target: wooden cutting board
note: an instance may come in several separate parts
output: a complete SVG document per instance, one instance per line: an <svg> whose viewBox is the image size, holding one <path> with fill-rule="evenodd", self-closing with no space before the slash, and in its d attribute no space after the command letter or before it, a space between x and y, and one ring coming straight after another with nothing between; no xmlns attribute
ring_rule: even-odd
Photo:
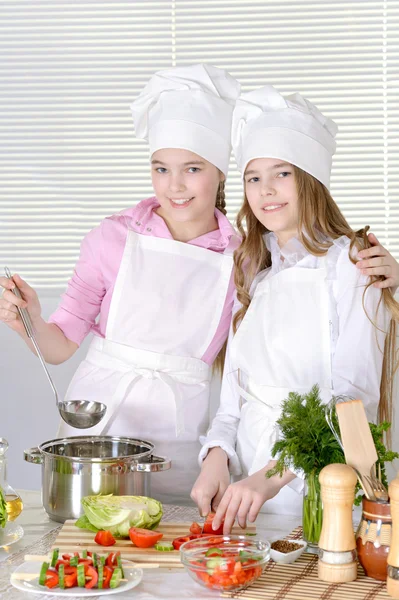
<svg viewBox="0 0 399 600"><path fill-rule="evenodd" d="M71 553L77 551L81 552L84 549L102 554L108 551L120 551L122 558L138 562L153 562L158 563L163 567L168 567L172 568L183 567L180 561L180 551L160 552L153 548L143 549L135 547L129 539L118 539L115 545L108 547L104 547L100 546L94 542L95 533L75 527L75 520L67 520L62 527L51 549L59 548L61 553ZM164 534L162 540L172 542L175 538L190 535L189 529L192 522L162 522L156 530ZM246 533L255 533L256 529L254 525L249 525L244 531L238 526L233 527L232 533L242 535Z"/></svg>

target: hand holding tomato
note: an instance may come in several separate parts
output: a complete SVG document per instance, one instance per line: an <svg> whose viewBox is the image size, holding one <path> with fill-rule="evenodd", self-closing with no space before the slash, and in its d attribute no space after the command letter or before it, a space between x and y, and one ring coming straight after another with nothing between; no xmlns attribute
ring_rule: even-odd
<svg viewBox="0 0 399 600"><path fill-rule="evenodd" d="M291 471L286 471L282 477L276 475L268 479L265 477L266 472L274 466L275 461L270 461L267 466L250 476L236 483L229 485L220 503L213 521L213 526L217 528L221 525L224 519L223 533L227 536L230 532L236 517L241 528L245 528L247 519L250 523L254 522L261 508L265 502L277 495L281 488L296 477Z"/></svg>
<svg viewBox="0 0 399 600"><path fill-rule="evenodd" d="M223 519L221 523L215 530L213 527L215 513L208 513L207 517L202 530L203 534L212 535L212 534L217 535L223 535L224 520L223 522Z"/></svg>

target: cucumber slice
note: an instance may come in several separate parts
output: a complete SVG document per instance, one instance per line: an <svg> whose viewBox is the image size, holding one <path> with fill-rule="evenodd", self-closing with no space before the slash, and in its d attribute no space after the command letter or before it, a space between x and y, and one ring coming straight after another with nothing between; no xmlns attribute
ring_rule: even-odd
<svg viewBox="0 0 399 600"><path fill-rule="evenodd" d="M72 556L69 562L71 567L72 566L77 567L79 563L79 557L77 556L73 556L73 558Z"/></svg>
<svg viewBox="0 0 399 600"><path fill-rule="evenodd" d="M209 548L205 554L206 558L207 557L211 555L221 555L223 554L223 550L219 548L215 547L211 547L213 548Z"/></svg>
<svg viewBox="0 0 399 600"><path fill-rule="evenodd" d="M85 577L84 564L78 564L77 569L77 582L79 587L85 587L85 582L86 584Z"/></svg>
<svg viewBox="0 0 399 600"><path fill-rule="evenodd" d="M85 559L88 557L87 551L86 549L82 551L82 558Z"/></svg>
<svg viewBox="0 0 399 600"><path fill-rule="evenodd" d="M39 579L39 584L41 585L45 585L46 577L46 573L49 568L49 563L47 562L43 562L42 565L40 572Z"/></svg>
<svg viewBox="0 0 399 600"><path fill-rule="evenodd" d="M209 558L206 562L207 573L210 575L213 575L215 569L216 569L222 566L221 565L225 564L225 559L221 557L216 557L212 558Z"/></svg>
<svg viewBox="0 0 399 600"><path fill-rule="evenodd" d="M100 564L98 567L98 589L103 589L104 572L104 568L103 565Z"/></svg>
<svg viewBox="0 0 399 600"><path fill-rule="evenodd" d="M154 548L158 551L165 552L174 550L173 544L170 542L159 542L155 544Z"/></svg>
<svg viewBox="0 0 399 600"><path fill-rule="evenodd" d="M102 564L100 565L105 566L106 558L105 556L101 556L97 557L99 558L99 564Z"/></svg>
<svg viewBox="0 0 399 600"><path fill-rule="evenodd" d="M124 572L123 568L122 561L120 554L117 554L116 560L117 562L117 567L121 569L122 577L123 579L124 577Z"/></svg>
<svg viewBox="0 0 399 600"><path fill-rule="evenodd" d="M93 560L93 565L96 569L98 566L99 562L97 553L93 552L92 558Z"/></svg>
<svg viewBox="0 0 399 600"><path fill-rule="evenodd" d="M122 573L120 568L116 567L113 572L110 582L110 588L112 589L117 587L120 585L122 577Z"/></svg>
<svg viewBox="0 0 399 600"><path fill-rule="evenodd" d="M65 574L64 569L65 571L65 565L60 563L58 572L59 578L59 586L61 589L65 589Z"/></svg>
<svg viewBox="0 0 399 600"><path fill-rule="evenodd" d="M51 567L55 567L57 561L59 556L59 548L55 548L52 553L51 562Z"/></svg>

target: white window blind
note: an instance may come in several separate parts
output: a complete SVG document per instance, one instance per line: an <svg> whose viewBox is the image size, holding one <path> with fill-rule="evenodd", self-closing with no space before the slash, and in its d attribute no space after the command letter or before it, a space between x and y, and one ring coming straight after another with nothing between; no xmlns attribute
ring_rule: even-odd
<svg viewBox="0 0 399 600"><path fill-rule="evenodd" d="M136 141L129 106L154 71L171 66L207 62L225 68L241 81L244 92L269 82L285 93L299 91L339 123L338 150L333 164L332 193L353 227L358 228L369 223L385 245L399 258L399 6L396 0L328 0L317 2L309 0L183 0L154 2L145 0L3 0L0 8L0 270L5 263L39 289L59 293L72 273L84 234L106 216L127 207L152 194L146 143ZM233 221L242 198L242 185L232 160L227 187L227 199L230 217Z"/></svg>

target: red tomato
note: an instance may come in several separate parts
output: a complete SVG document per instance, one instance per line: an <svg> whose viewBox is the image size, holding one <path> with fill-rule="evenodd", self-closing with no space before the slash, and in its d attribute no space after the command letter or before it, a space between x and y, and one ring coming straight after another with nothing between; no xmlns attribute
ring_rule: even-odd
<svg viewBox="0 0 399 600"><path fill-rule="evenodd" d="M129 529L129 536L134 545L140 548L148 548L154 546L163 536L163 534L158 532L145 529L133 527Z"/></svg>
<svg viewBox="0 0 399 600"><path fill-rule="evenodd" d="M197 522L193 522L191 526L190 527L190 532L193 534L202 534L202 528Z"/></svg>
<svg viewBox="0 0 399 600"><path fill-rule="evenodd" d="M49 569L46 572L46 577L45 586L51 589L57 586L59 582L59 578L58 573Z"/></svg>
<svg viewBox="0 0 399 600"><path fill-rule="evenodd" d="M222 535L223 533L223 522L217 530L213 530L212 525L213 520L215 516L215 513L209 513L207 517L202 530L204 534L209 534Z"/></svg>
<svg viewBox="0 0 399 600"><path fill-rule="evenodd" d="M75 568L75 573L73 573L65 574L64 578L64 582L65 588L70 588L76 586L77 586L77 573Z"/></svg>
<svg viewBox="0 0 399 600"><path fill-rule="evenodd" d="M110 552L106 559L106 563L105 564L110 567L113 567L116 563L116 559L117 553L115 552Z"/></svg>
<svg viewBox="0 0 399 600"><path fill-rule="evenodd" d="M183 536L185 537L181 537L175 538L172 542L172 544L175 550L179 550L182 544L192 539L192 536Z"/></svg>
<svg viewBox="0 0 399 600"><path fill-rule="evenodd" d="M115 544L116 542L115 538L113 536L110 531L98 531L94 539L95 542L100 545L105 546L110 546Z"/></svg>
<svg viewBox="0 0 399 600"><path fill-rule="evenodd" d="M103 589L108 589L113 572L113 568L110 567L106 565L105 567L104 565L104 574L103 585Z"/></svg>
<svg viewBox="0 0 399 600"><path fill-rule="evenodd" d="M90 577L91 579L85 583L85 588L90 589L94 587L97 583L98 579L98 574L97 570L93 567L89 566L86 573L86 577Z"/></svg>
<svg viewBox="0 0 399 600"><path fill-rule="evenodd" d="M55 566L56 571L60 570L59 569L60 564L63 564L65 567L70 566L69 560L64 560L58 559Z"/></svg>

